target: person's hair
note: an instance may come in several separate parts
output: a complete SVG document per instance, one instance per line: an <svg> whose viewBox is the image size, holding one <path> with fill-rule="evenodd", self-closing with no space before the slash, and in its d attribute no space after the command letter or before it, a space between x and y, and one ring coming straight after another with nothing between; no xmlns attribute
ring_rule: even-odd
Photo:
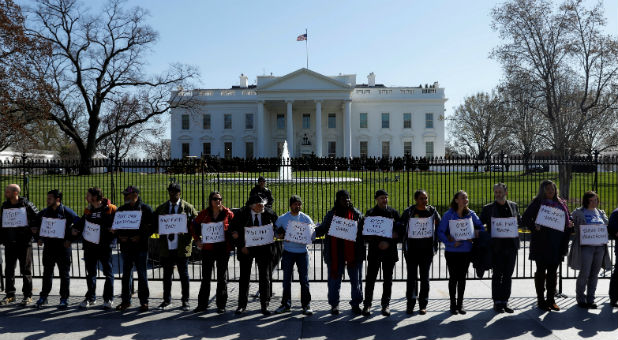
<svg viewBox="0 0 618 340"><path fill-rule="evenodd" d="M497 187L501 187L505 192L509 191L507 189L507 185L505 183L499 182L495 184L493 188L495 189Z"/></svg>
<svg viewBox="0 0 618 340"><path fill-rule="evenodd" d="M428 193L423 189L417 189L414 194L414 198L415 200L419 198L421 194L425 193L426 194Z"/></svg>
<svg viewBox="0 0 618 340"><path fill-rule="evenodd" d="M5 188L12 190L10 191L17 192L19 194L21 192L21 188L20 187L18 184L10 184Z"/></svg>
<svg viewBox="0 0 618 340"><path fill-rule="evenodd" d="M463 194L468 194L463 190L459 190L461 191L456 192L451 201L450 205L450 209L451 209L456 212L457 212L458 208L458 205L456 201L459 197L459 196ZM467 207L465 207L462 213L466 216L469 212L469 208Z"/></svg>
<svg viewBox="0 0 618 340"><path fill-rule="evenodd" d="M92 188L88 188L87 191L89 193L93 196L98 200L102 200L103 198L103 194L101 189L97 187L90 187Z"/></svg>
<svg viewBox="0 0 618 340"><path fill-rule="evenodd" d="M586 191L588 192L584 193L582 200L582 207L587 208L588 208L591 199L595 197L599 200L599 198L598 194L594 191Z"/></svg>
<svg viewBox="0 0 618 340"><path fill-rule="evenodd" d="M48 195L53 195L55 199L60 199L60 201L62 201L63 195L61 191L57 189L54 189L47 192Z"/></svg>
<svg viewBox="0 0 618 340"><path fill-rule="evenodd" d="M211 202L212 202L215 196L216 195L220 195L222 198L222 196L219 191L211 191L208 198L208 206L209 208L213 206L212 205Z"/></svg>
<svg viewBox="0 0 618 340"><path fill-rule="evenodd" d="M540 183L539 188L537 194L534 199L533 201L538 201L538 202L542 201L545 197L545 188L549 185L553 186L555 190L555 194L552 200L557 201L559 201L559 193L558 189L556 185L553 181L549 180L544 180Z"/></svg>

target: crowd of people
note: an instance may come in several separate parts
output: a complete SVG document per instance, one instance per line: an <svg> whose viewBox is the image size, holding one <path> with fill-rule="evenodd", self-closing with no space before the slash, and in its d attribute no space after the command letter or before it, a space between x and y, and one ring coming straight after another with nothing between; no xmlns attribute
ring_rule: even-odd
<svg viewBox="0 0 618 340"><path fill-rule="evenodd" d="M273 312L286 313L292 309L291 283L295 265L300 283L302 314L312 315L309 275L309 246L318 237L324 237L322 249L328 275L328 300L331 315L339 315L340 291L343 274L346 269L351 291L351 313L358 315L370 316L377 274L382 271L383 287L380 303L382 314L389 317L393 270L399 259L398 243L402 243L407 270L406 313L426 314L430 288L430 269L440 241L444 246L449 277L450 313L465 314L464 299L468 269L474 258L492 272L492 297L496 313L514 313L508 304L511 293L512 278L520 245L519 230L525 228L531 232L530 257L537 264L534 279L539 308L544 311L560 311L555 300L558 268L566 256L570 267L579 271L576 286L577 306L589 309L597 308L595 295L600 268L612 270L607 241L618 238L618 208L609 217L599 208L599 197L593 190L584 193L581 206L571 213L559 195L555 182L542 180L537 194L521 216L516 203L508 200L507 186L501 182L493 185L494 201L484 206L479 216L468 207L468 194L464 191L455 192L448 210L442 215L429 203L429 195L424 189L414 192L414 203L401 214L389 204L389 195L384 189L374 192L375 206L364 214L355 208L347 191L338 191L332 208L317 227L310 216L302 212L302 198L296 195L289 197L289 211L279 217L272 209L273 198L262 176L243 207L235 212L223 205L222 193L210 192L207 208L199 212L183 199L180 185L172 182L167 189L170 199L154 209L142 201L138 187L130 186L123 191L124 203L118 207L112 204L96 186L86 191L87 207L81 216L62 203L63 195L58 189L47 192L47 207L41 211L20 193L20 187L13 183L6 187L0 222L0 240L5 248L6 295L0 302L0 306L16 302L15 269L18 260L23 281L21 305L40 307L47 304L56 265L60 276L60 300L58 308L67 308L70 291L70 268L73 242L82 241L88 291L79 307L90 308L97 304L96 281L99 264L105 279L102 298L104 310L114 308L114 296L112 250L118 242L123 262L121 301L115 308L121 312L131 307L133 292L133 267L137 271L139 310L149 310L147 267L149 239L158 232L158 249L163 269L163 301L157 308L166 310L172 303L172 277L175 266L180 277L182 310L190 312L188 263L194 244L201 250L202 277L195 314L208 311L212 272L216 266L216 313L225 313L228 297L227 276L228 262L234 250L239 262L239 281L237 315L246 313L251 271L255 260L259 282L259 297L262 315L271 315L272 271L281 261L283 293L280 306ZM32 299L32 240L43 246L43 271L42 288L37 302ZM618 275L615 263L609 293L611 306L618 307ZM364 261L368 261L364 293L362 284Z"/></svg>

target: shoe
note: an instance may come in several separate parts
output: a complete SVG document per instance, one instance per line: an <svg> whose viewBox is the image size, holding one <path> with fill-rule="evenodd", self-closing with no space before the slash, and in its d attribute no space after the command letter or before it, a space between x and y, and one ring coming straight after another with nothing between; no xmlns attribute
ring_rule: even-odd
<svg viewBox="0 0 618 340"><path fill-rule="evenodd" d="M302 308L302 314L308 316L314 315L313 314L314 312L312 310L310 306L307 306Z"/></svg>
<svg viewBox="0 0 618 340"><path fill-rule="evenodd" d="M577 306L583 309L588 309L588 304L584 302L577 302Z"/></svg>
<svg viewBox="0 0 618 340"><path fill-rule="evenodd" d="M496 313L504 313L505 311L504 307L502 305L498 304L494 304L494 307L493 308Z"/></svg>
<svg viewBox="0 0 618 340"><path fill-rule="evenodd" d="M281 305L280 307L275 310L275 314L280 314L290 312L290 307L285 305Z"/></svg>
<svg viewBox="0 0 618 340"><path fill-rule="evenodd" d="M170 302L163 301L157 308L160 310L165 310L169 305L170 307Z"/></svg>
<svg viewBox="0 0 618 340"><path fill-rule="evenodd" d="M363 316L368 317L371 315L370 308L371 310L371 306L365 305L361 313Z"/></svg>
<svg viewBox="0 0 618 340"><path fill-rule="evenodd" d="M181 306L181 310L185 312L191 311L190 310L190 305L188 301L183 301Z"/></svg>
<svg viewBox="0 0 618 340"><path fill-rule="evenodd" d="M353 305L355 306L352 306L351 312L355 315L360 315L362 314L362 310L361 309L358 305Z"/></svg>
<svg viewBox="0 0 618 340"><path fill-rule="evenodd" d="M414 302L408 302L407 305L406 312L408 315L412 315L414 314L414 310L416 303Z"/></svg>
<svg viewBox="0 0 618 340"><path fill-rule="evenodd" d="M68 307L68 303L67 299L60 299L59 306L58 304L58 309L67 309Z"/></svg>
<svg viewBox="0 0 618 340"><path fill-rule="evenodd" d="M222 308L217 308L216 312L219 314L223 314L227 311L226 310L223 306Z"/></svg>
<svg viewBox="0 0 618 340"><path fill-rule="evenodd" d="M514 313L514 310L506 305L503 305L503 308L505 312L510 314Z"/></svg>
<svg viewBox="0 0 618 340"><path fill-rule="evenodd" d="M593 303L588 303L587 305L588 309L597 309L598 305L597 307L597 304Z"/></svg>
<svg viewBox="0 0 618 340"><path fill-rule="evenodd" d="M421 315L425 315L427 312L425 308L421 308L420 310L419 308L419 314Z"/></svg>
<svg viewBox="0 0 618 340"><path fill-rule="evenodd" d="M450 308L450 312L452 315L456 315L458 314L458 310L457 305L453 302L451 302Z"/></svg>
<svg viewBox="0 0 618 340"><path fill-rule="evenodd" d="M141 312L145 312L149 310L149 305L146 303L142 304L141 303L139 310Z"/></svg>
<svg viewBox="0 0 618 340"><path fill-rule="evenodd" d="M459 306L461 307L458 307L458 313L462 315L465 315L467 313L464 309L463 306Z"/></svg>
<svg viewBox="0 0 618 340"><path fill-rule="evenodd" d="M339 315L340 311L339 312L338 306L332 306L330 312L331 315Z"/></svg>
<svg viewBox="0 0 618 340"><path fill-rule="evenodd" d="M235 312L236 315L240 315L244 313L246 311L246 307L238 307Z"/></svg>
<svg viewBox="0 0 618 340"><path fill-rule="evenodd" d="M21 302L21 306L25 307L31 304L32 304L33 301L32 297L24 297Z"/></svg>
<svg viewBox="0 0 618 340"><path fill-rule="evenodd" d="M41 308L43 305L47 305L48 303L47 298L40 297L35 304L36 309L37 308Z"/></svg>
<svg viewBox="0 0 618 340"><path fill-rule="evenodd" d="M86 309L95 305L96 304L96 300L85 299L80 303L79 307L83 309Z"/></svg>
<svg viewBox="0 0 618 340"><path fill-rule="evenodd" d="M613 300L615 301L610 301L610 306L613 307L618 307L618 300Z"/></svg>
<svg viewBox="0 0 618 340"><path fill-rule="evenodd" d="M548 306L550 309L551 310L556 311L560 311L560 307L554 302L548 302Z"/></svg>
<svg viewBox="0 0 618 340"><path fill-rule="evenodd" d="M268 308L264 306L264 307L261 308L261 313L265 316L270 316L272 313L267 309Z"/></svg>
<svg viewBox="0 0 618 340"><path fill-rule="evenodd" d="M383 307L382 306L381 314L384 316L389 316L391 315L390 308L387 306Z"/></svg>
<svg viewBox="0 0 618 340"><path fill-rule="evenodd" d="M545 311L551 311L551 310L547 302L548 301L542 300L538 300L537 305L540 310Z"/></svg>
<svg viewBox="0 0 618 340"><path fill-rule="evenodd" d="M124 302L122 303L116 307L116 310L119 311L123 312L127 310L131 305L129 302Z"/></svg>
<svg viewBox="0 0 618 340"><path fill-rule="evenodd" d="M0 305L7 305L15 302L16 301L15 296L6 296L0 301Z"/></svg>
<svg viewBox="0 0 618 340"><path fill-rule="evenodd" d="M111 300L107 300L105 301L104 301L103 305L103 309L106 310L111 310L113 307L113 301Z"/></svg>

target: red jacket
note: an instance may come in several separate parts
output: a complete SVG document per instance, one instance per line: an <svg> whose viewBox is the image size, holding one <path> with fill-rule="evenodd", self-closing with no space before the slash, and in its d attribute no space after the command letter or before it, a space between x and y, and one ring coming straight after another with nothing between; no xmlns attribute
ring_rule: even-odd
<svg viewBox="0 0 618 340"><path fill-rule="evenodd" d="M202 223L223 222L225 233L225 242L213 243L201 243L201 250L214 251L225 251L230 252L233 248L231 234L229 230L229 223L234 216L233 212L229 208L223 207L215 220L212 216L212 210L210 207L199 212L198 216L194 220L190 227L190 232L193 236L194 240L200 240L202 230L201 225Z"/></svg>

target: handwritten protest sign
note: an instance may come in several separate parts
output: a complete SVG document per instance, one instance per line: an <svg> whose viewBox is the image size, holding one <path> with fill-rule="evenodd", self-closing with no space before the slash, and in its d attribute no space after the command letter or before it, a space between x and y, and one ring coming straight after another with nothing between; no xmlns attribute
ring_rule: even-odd
<svg viewBox="0 0 618 340"><path fill-rule="evenodd" d="M202 239L202 243L217 243L225 241L225 231L223 222L215 222L213 223L202 223L201 225Z"/></svg>
<svg viewBox="0 0 618 340"><path fill-rule="evenodd" d="M256 227L245 227L245 246L248 247L260 246L270 244L274 242L274 232L272 223L267 225Z"/></svg>
<svg viewBox="0 0 618 340"><path fill-rule="evenodd" d="M112 229L117 230L138 230L140 227L142 212L140 211L119 211L115 213L114 221L112 225Z"/></svg>
<svg viewBox="0 0 618 340"><path fill-rule="evenodd" d="M328 234L330 236L347 240L355 242L357 235L358 225L356 221L339 217L338 216L334 216L331 223Z"/></svg>
<svg viewBox="0 0 618 340"><path fill-rule="evenodd" d="M49 218L43 217L42 220L40 229L39 234L41 237L45 237L54 238L64 239L65 235L66 223L66 219Z"/></svg>
<svg viewBox="0 0 618 340"><path fill-rule="evenodd" d="M188 232L187 227L187 218L186 214L170 214L166 215L159 215L159 234L163 235L174 234L180 234Z"/></svg>
<svg viewBox="0 0 618 340"><path fill-rule="evenodd" d="M370 216L365 218L363 228L362 234L365 235L382 236L380 237L392 238L393 223L393 219L377 216Z"/></svg>
<svg viewBox="0 0 618 340"><path fill-rule="evenodd" d="M287 225L284 240L286 241L303 244L307 245L313 242L312 238L314 226L312 224L295 221L290 221Z"/></svg>
<svg viewBox="0 0 618 340"><path fill-rule="evenodd" d="M420 238L433 238L434 232L434 221L433 217L421 218L410 218L408 225L408 237L417 239Z"/></svg>
<svg viewBox="0 0 618 340"><path fill-rule="evenodd" d="M100 234L101 228L99 224L97 224L90 222L86 220L82 234L83 239L87 241L95 244L99 244L100 240Z"/></svg>
<svg viewBox="0 0 618 340"><path fill-rule="evenodd" d="M565 227L565 212L560 209L552 207L545 205L541 205L535 221L536 224L543 226L563 232Z"/></svg>
<svg viewBox="0 0 618 340"><path fill-rule="evenodd" d="M472 218L468 218L464 219L449 220L449 227L450 235L457 241L473 239L474 237L474 229L473 225Z"/></svg>
<svg viewBox="0 0 618 340"><path fill-rule="evenodd" d="M607 225L599 224L593 224L591 225L580 225L580 241L581 245L591 245L593 246L604 245L608 243L608 232Z"/></svg>
<svg viewBox="0 0 618 340"><path fill-rule="evenodd" d="M26 208L11 208L9 209L3 209L2 220L2 228L9 228L24 227L28 226Z"/></svg>
<svg viewBox="0 0 618 340"><path fill-rule="evenodd" d="M495 218L491 217L491 238L515 238L519 237L518 222L516 217L500 218Z"/></svg>

